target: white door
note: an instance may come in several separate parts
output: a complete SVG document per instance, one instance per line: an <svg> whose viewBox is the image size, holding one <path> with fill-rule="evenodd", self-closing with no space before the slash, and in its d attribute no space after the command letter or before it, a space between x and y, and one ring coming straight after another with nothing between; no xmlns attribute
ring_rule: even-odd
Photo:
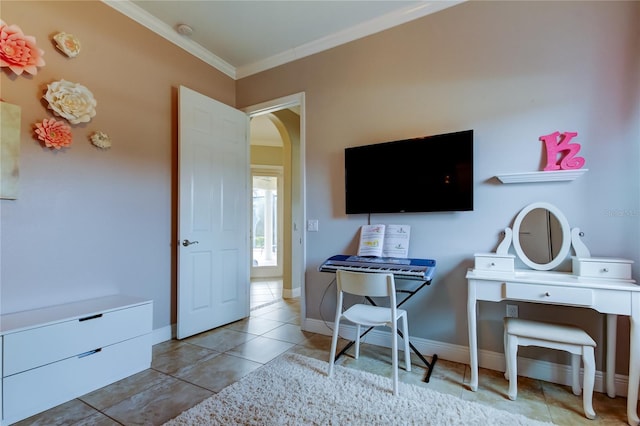
<svg viewBox="0 0 640 426"><path fill-rule="evenodd" d="M250 257L248 232L249 226L249 186L248 117L242 112L181 86L179 90L179 181L177 338L181 339L249 316Z"/></svg>

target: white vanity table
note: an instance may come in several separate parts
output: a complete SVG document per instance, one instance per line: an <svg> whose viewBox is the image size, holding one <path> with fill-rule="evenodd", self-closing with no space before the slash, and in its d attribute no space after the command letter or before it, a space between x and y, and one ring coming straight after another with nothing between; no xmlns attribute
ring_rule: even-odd
<svg viewBox="0 0 640 426"><path fill-rule="evenodd" d="M607 315L606 383L607 395L615 397L614 386L617 314L630 317L630 344L627 404L627 416L629 425L638 426L640 422L637 412L638 390L640 383L640 288L631 277L631 262L623 259L591 258L589 252L580 239L580 229L570 230L567 220L555 206L545 203L534 203L524 208L515 219L513 229L505 228L505 238L494 253L477 254L475 268L468 270L466 277L468 281L468 320L471 376L470 389L476 392L478 383L477 301L489 301L498 302L506 300L589 308ZM553 245L560 248L549 253L550 262L541 263L530 259L523 244L533 226L526 217L534 210L538 212L542 209L548 217L555 217L553 227L557 229L559 235ZM566 259L572 245L575 252L572 272L557 272L552 270ZM532 269L514 269L514 256L508 253L511 242L519 259Z"/></svg>

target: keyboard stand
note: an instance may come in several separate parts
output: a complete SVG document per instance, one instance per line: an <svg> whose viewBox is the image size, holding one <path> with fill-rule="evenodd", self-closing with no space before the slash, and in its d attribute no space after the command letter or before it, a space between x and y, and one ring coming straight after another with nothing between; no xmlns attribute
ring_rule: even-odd
<svg viewBox="0 0 640 426"><path fill-rule="evenodd" d="M427 361L421 353L417 350L413 344L409 340L409 345L412 351L420 358L427 368L427 372L423 382L429 383L433 368L438 359L437 354L433 354L431 362ZM408 300L421 290L424 287L430 284L431 280L421 282L423 283L413 290L401 289L396 288L396 292L408 295L396 306L399 308ZM340 356L346 353L346 351L352 347L355 342L351 340L335 357L334 361L337 361ZM361 338L375 328L371 326L360 335ZM366 296L366 300L374 306L378 306L370 297ZM396 330L399 336L403 338L402 332L400 330Z"/></svg>

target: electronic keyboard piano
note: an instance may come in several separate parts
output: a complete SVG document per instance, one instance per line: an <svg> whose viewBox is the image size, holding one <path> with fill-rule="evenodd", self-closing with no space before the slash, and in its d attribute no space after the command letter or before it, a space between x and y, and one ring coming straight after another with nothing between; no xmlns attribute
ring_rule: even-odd
<svg viewBox="0 0 640 426"><path fill-rule="evenodd" d="M335 255L326 260L318 269L322 272L331 272L335 273L337 269L341 269L359 272L388 272L393 273L395 278L400 279L427 281L431 281L432 277L434 273L436 264L435 260L427 259L391 258L385 258L343 255Z"/></svg>

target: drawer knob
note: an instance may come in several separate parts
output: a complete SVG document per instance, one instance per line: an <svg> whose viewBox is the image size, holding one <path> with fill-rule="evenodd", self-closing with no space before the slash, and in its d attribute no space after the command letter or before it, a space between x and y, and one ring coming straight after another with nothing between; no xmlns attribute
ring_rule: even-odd
<svg viewBox="0 0 640 426"><path fill-rule="evenodd" d="M550 293L549 292L545 292L545 296L548 297L550 297Z"/></svg>
<svg viewBox="0 0 640 426"><path fill-rule="evenodd" d="M492 267L496 266L495 265L495 262L491 262L490 265Z"/></svg>
<svg viewBox="0 0 640 426"><path fill-rule="evenodd" d="M608 268L604 268L601 270L604 274L605 273L609 272Z"/></svg>

